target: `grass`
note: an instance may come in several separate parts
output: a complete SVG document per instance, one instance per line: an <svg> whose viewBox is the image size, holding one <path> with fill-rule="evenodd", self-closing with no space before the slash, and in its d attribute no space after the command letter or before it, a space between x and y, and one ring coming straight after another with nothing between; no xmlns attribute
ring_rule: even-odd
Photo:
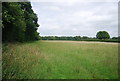
<svg viewBox="0 0 120 81"><path fill-rule="evenodd" d="M117 79L118 77L117 71L118 69L118 65L117 67L118 61L118 44L108 43L88 43L68 42L53 42L39 41L35 41L37 42L25 43L22 44L20 43L9 44L5 46L3 44L3 55L2 53L3 59L3 78L6 79Z"/></svg>

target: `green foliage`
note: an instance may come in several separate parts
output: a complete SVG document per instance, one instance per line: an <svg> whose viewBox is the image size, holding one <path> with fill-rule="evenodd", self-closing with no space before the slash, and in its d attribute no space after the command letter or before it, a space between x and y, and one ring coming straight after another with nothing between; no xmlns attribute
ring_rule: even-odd
<svg viewBox="0 0 120 81"><path fill-rule="evenodd" d="M83 39L89 39L89 37L85 36L83 36Z"/></svg>
<svg viewBox="0 0 120 81"><path fill-rule="evenodd" d="M45 36L43 37L44 36L40 37L40 40L68 40L73 41L71 40L78 41L94 41L107 42L120 42L120 38L119 40L120 37L114 37L110 39L101 39L103 40L93 37L94 38L85 36L82 37L80 36L73 36L75 37L69 36L60 36L62 37L54 36Z"/></svg>
<svg viewBox="0 0 120 81"><path fill-rule="evenodd" d="M97 32L96 38L101 39L109 39L110 37L109 33L105 31L101 31Z"/></svg>
<svg viewBox="0 0 120 81"><path fill-rule="evenodd" d="M2 8L3 12L1 13L3 13L2 18L3 22L3 26L4 26L2 29L3 33L2 31L3 35L3 41L23 41L24 39L24 33L26 25L25 21L24 23L25 19L26 18L24 18L22 10L19 4L17 3L5 3L5 1L2 5L4 6L2 6L3 10Z"/></svg>
<svg viewBox="0 0 120 81"><path fill-rule="evenodd" d="M79 36L75 36L74 39L76 40L80 40L82 38Z"/></svg>
<svg viewBox="0 0 120 81"><path fill-rule="evenodd" d="M29 41L36 40L39 36L39 34L37 32L37 28L39 25L37 23L38 19L36 14L33 12L32 7L30 3L31 2L3 2L2 5L2 11L3 9L2 14L3 12L2 18L3 24L2 22L3 26L2 31L3 31L2 33L3 37L2 35L3 39L2 38L3 42L6 41L14 42L15 41L23 42L24 41Z"/></svg>
<svg viewBox="0 0 120 81"><path fill-rule="evenodd" d="M23 6L20 7L24 10L24 15L27 28L26 26L26 28L25 37L27 41L30 40L34 40L38 39L39 34L35 31L37 31L37 27L39 26L37 22L38 20L37 16L33 11L31 8L33 7L29 4L31 3L26 2L28 3L19 3Z"/></svg>
<svg viewBox="0 0 120 81"><path fill-rule="evenodd" d="M112 39L118 39L118 37L112 37Z"/></svg>

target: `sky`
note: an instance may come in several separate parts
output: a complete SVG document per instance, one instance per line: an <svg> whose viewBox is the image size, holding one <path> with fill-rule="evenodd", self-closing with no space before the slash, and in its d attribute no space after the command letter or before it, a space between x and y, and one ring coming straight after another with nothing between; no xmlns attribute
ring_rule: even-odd
<svg viewBox="0 0 120 81"><path fill-rule="evenodd" d="M38 24L41 26L39 26L37 31L40 33L40 36L84 36L95 37L97 32L100 31L107 31L110 35L111 37L118 36L118 2L114 2L111 0L110 2L108 1L91 1L87 2L75 0L66 0L66 2L62 0L61 1L61 3L60 0L58 1L43 1L31 2L33 10L37 14L38 18Z"/></svg>

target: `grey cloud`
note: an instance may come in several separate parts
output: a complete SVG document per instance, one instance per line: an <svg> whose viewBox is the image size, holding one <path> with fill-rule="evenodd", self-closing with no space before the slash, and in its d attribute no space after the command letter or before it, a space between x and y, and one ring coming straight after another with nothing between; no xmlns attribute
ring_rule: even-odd
<svg viewBox="0 0 120 81"><path fill-rule="evenodd" d="M33 9L38 15L39 21L38 21L41 26L40 26L38 30L41 34L42 35L57 35L59 36L68 35L66 36L70 35L74 36L75 35L85 36L84 35L88 36L95 37L97 31L104 30L109 32L111 36L117 36L118 32L117 22L118 18L117 3L115 2L91 2L83 3L81 2L72 4L72 3L70 4L50 2L44 2L34 3L34 2L32 3Z"/></svg>

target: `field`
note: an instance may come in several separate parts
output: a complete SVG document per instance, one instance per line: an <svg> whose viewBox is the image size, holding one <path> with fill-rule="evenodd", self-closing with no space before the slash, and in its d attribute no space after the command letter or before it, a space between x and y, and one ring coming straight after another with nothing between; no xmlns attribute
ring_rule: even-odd
<svg viewBox="0 0 120 81"><path fill-rule="evenodd" d="M3 44L3 52L2 56L3 64L3 78L6 79L114 79L118 78L117 72L118 68L118 44L116 43L94 42L90 42L68 41L35 41L37 42L21 43L17 43Z"/></svg>

